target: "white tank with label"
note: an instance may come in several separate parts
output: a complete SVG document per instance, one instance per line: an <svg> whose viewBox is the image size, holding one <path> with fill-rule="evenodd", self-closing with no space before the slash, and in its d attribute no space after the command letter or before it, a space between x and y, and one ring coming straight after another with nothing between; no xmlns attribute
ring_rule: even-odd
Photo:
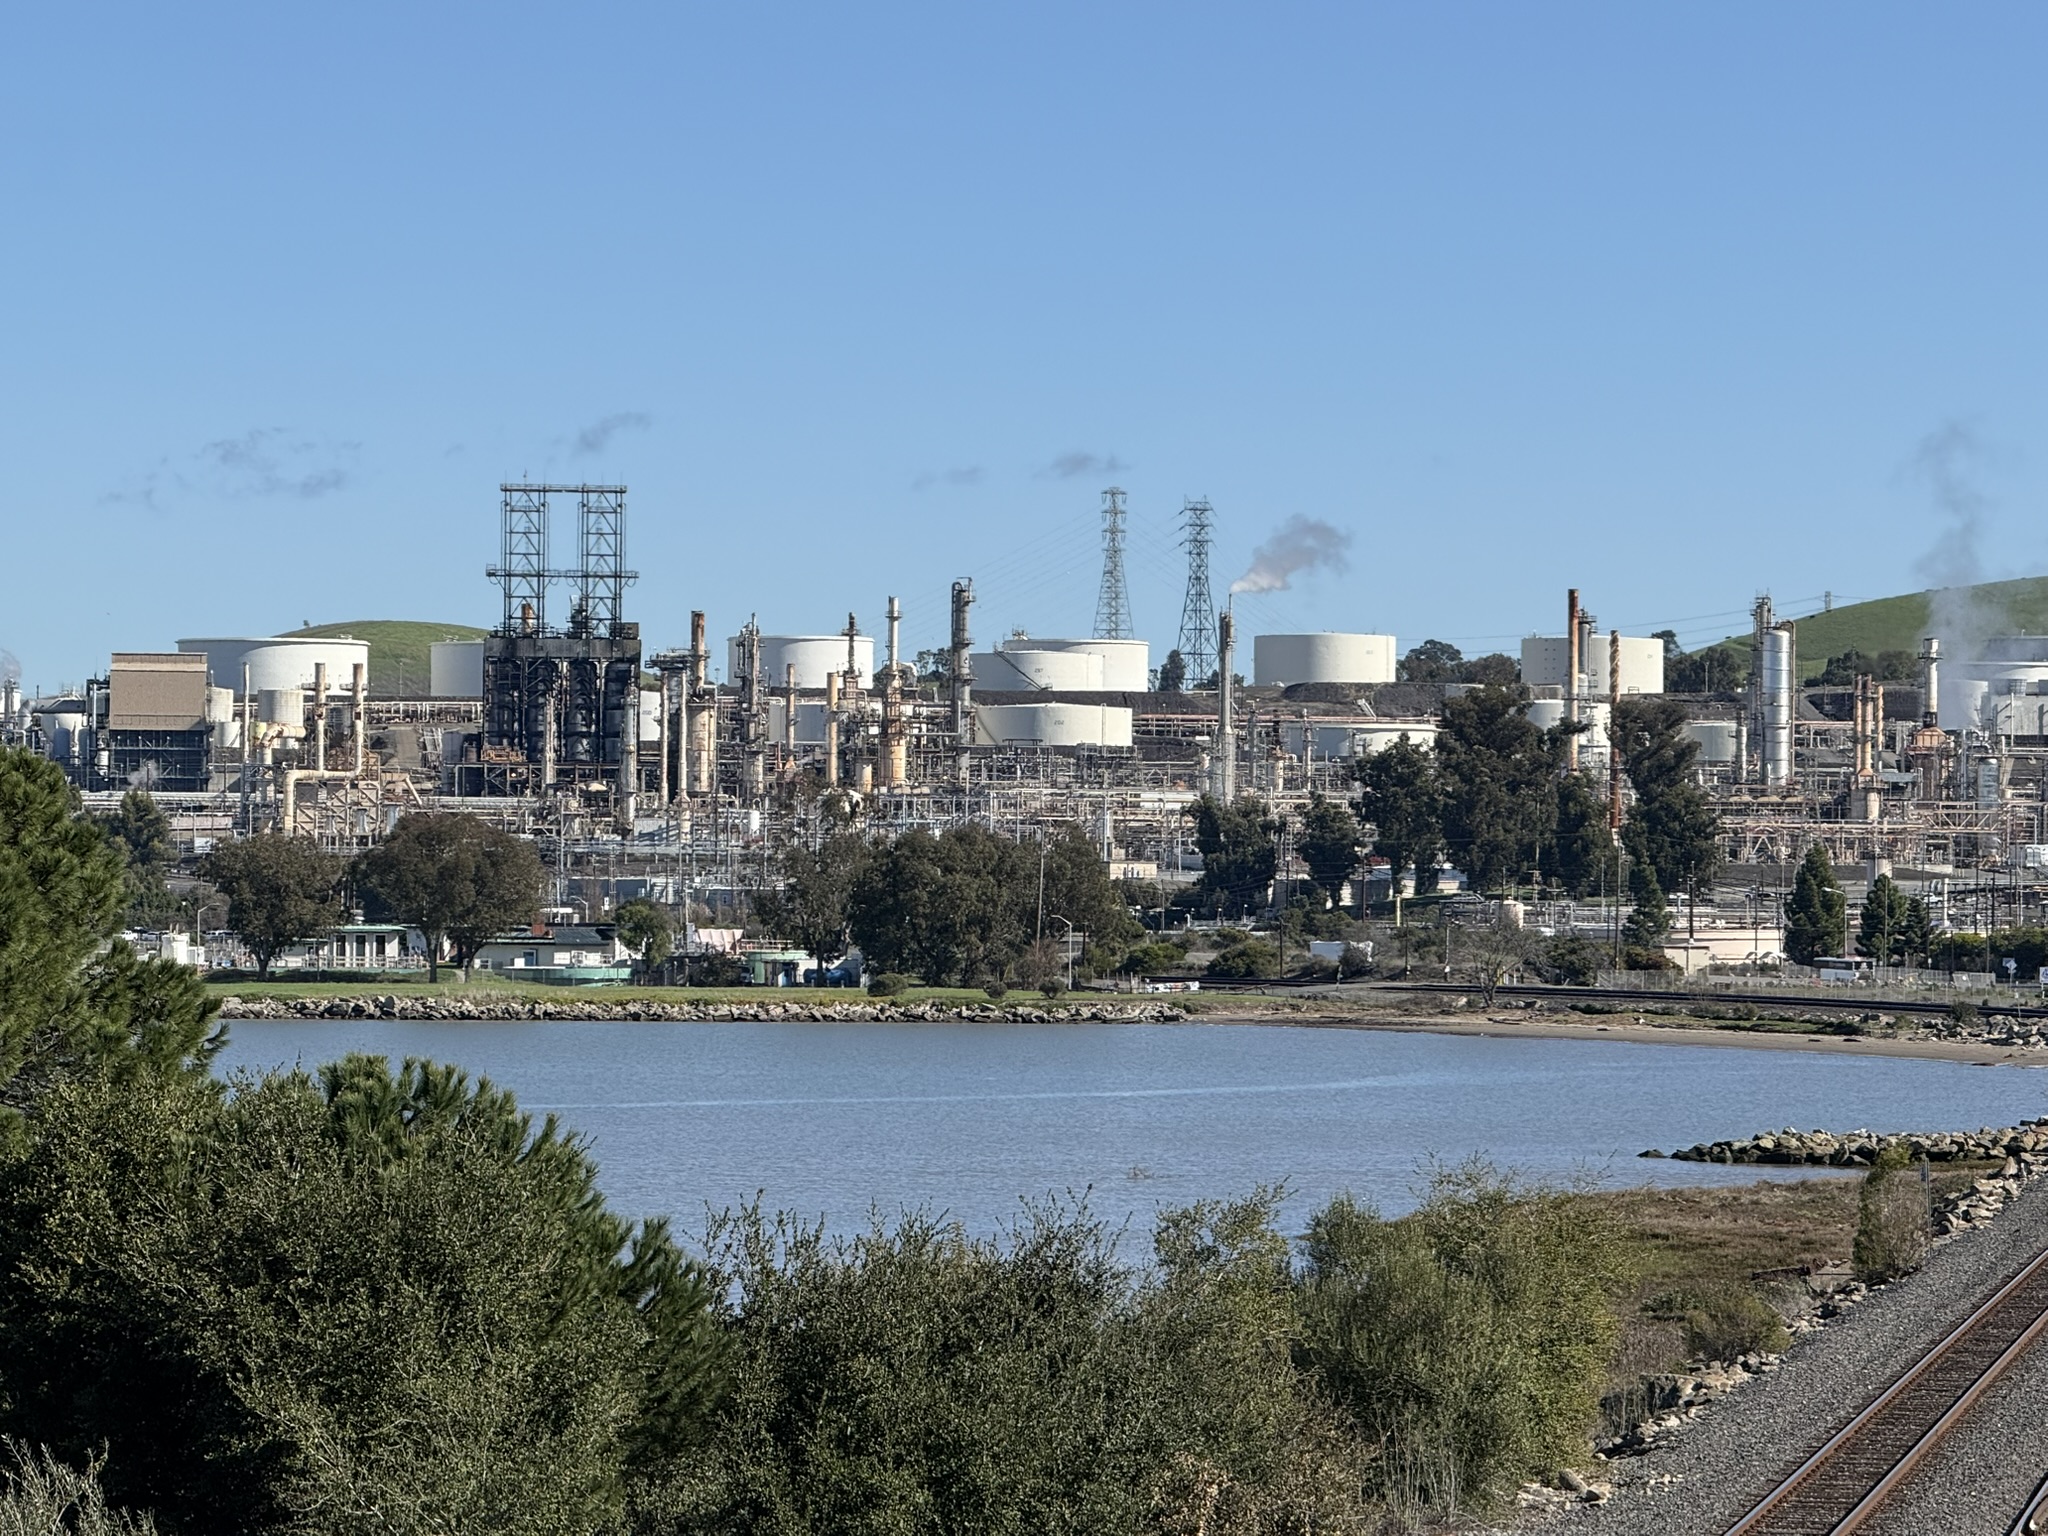
<svg viewBox="0 0 2048 1536"><path fill-rule="evenodd" d="M975 687L979 690L1010 691L1066 691L1099 692L1104 690L1104 659L1096 652L1017 647L971 654L970 660Z"/></svg>

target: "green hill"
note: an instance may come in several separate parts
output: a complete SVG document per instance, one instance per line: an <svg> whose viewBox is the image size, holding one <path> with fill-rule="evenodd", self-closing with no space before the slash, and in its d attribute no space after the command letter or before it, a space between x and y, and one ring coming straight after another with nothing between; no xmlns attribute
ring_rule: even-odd
<svg viewBox="0 0 2048 1536"><path fill-rule="evenodd" d="M1884 651L1917 652L1926 635L1933 591L1925 591L1841 606L1822 613L1798 617L1797 644L1801 678L1811 681L1823 670L1829 658L1854 649L1871 658ZM1986 627L1999 633L2048 633L2048 576L1981 584L1960 590L1969 593L1986 614L1994 616ZM1724 643L1748 649L1748 636L1737 636Z"/></svg>
<svg viewBox="0 0 2048 1536"><path fill-rule="evenodd" d="M417 697L426 695L429 685L431 644L445 640L481 640L488 631L473 626L415 621L371 620L311 626L289 632L295 635L326 638L347 637L369 642L369 686L372 692L383 697Z"/></svg>

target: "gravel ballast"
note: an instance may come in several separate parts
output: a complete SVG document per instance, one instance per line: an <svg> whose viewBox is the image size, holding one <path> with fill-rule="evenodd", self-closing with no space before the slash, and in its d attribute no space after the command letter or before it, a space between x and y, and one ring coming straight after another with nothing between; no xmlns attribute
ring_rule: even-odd
<svg viewBox="0 0 2048 1536"><path fill-rule="evenodd" d="M1693 1423L1664 1432L1645 1454L1617 1459L1602 1469L1615 1484L1607 1502L1531 1516L1499 1529L1555 1529L1573 1536L1718 1536L1949 1330L2048 1243L2048 1183L2037 1183L2011 1202L1996 1221L1938 1246L1919 1272L1874 1292L1846 1316L1797 1342L1780 1366L1724 1398ZM2001 1533L2048 1465L2048 1344L2041 1345L1996 1389L1925 1468L1918 1489L1881 1530L1893 1536L1937 1536L1946 1530ZM1957 1476L1971 1480L1968 1498L1956 1495Z"/></svg>

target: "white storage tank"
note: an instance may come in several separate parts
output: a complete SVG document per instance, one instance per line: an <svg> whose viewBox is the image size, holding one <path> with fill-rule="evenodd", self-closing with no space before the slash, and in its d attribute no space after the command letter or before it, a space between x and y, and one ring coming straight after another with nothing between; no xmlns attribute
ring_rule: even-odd
<svg viewBox="0 0 2048 1536"><path fill-rule="evenodd" d="M430 644L430 697L449 699L481 699L483 692L485 642L481 640L449 640Z"/></svg>
<svg viewBox="0 0 2048 1536"><path fill-rule="evenodd" d="M646 745L661 742L663 735L663 713L661 692L654 689L640 689L638 697L638 741Z"/></svg>
<svg viewBox="0 0 2048 1536"><path fill-rule="evenodd" d="M1104 690L1104 658L1091 651L1025 648L1021 646L970 655L975 688L999 691L1028 691L1051 690L1099 692Z"/></svg>
<svg viewBox="0 0 2048 1536"><path fill-rule="evenodd" d="M1314 682L1378 684L1396 681L1396 639L1393 635L1326 632L1319 633L1258 635L1253 638L1253 682L1257 685L1284 685Z"/></svg>
<svg viewBox="0 0 2048 1536"><path fill-rule="evenodd" d="M1661 694L1664 690L1664 643L1660 638L1622 636L1619 641L1621 680L1621 694ZM1569 646L1566 636L1529 636L1521 642L1521 681L1530 688L1565 687L1569 680ZM1596 632L1591 638L1582 661L1592 695L1603 697L1609 693L1609 634Z"/></svg>
<svg viewBox="0 0 2048 1536"><path fill-rule="evenodd" d="M178 639L179 653L206 655L209 684L242 694L246 670L248 691L258 695L269 689L312 688L315 664L325 663L329 692L345 694L351 690L354 666L369 664L369 642L342 637L215 637Z"/></svg>
<svg viewBox="0 0 2048 1536"><path fill-rule="evenodd" d="M844 633L836 635L762 635L759 640L761 664L760 680L765 688L780 689L786 687L788 666L795 665L797 687L808 690L823 690L828 674L845 672L847 665L848 641ZM874 673L875 642L872 636L857 635L853 641L854 665L864 687L870 686ZM728 642L727 683L736 684L740 681L739 638L733 636Z"/></svg>
<svg viewBox="0 0 2048 1536"><path fill-rule="evenodd" d="M1133 739L1133 711L1127 707L1089 704L1048 702L1037 704L975 705L977 733L981 742L996 745L1063 747L1095 746L1130 747Z"/></svg>
<svg viewBox="0 0 2048 1536"><path fill-rule="evenodd" d="M1734 763L1737 739L1737 728L1734 722L1719 720L1687 721L1683 729L1684 736L1699 746L1701 763L1713 766L1725 766Z"/></svg>
<svg viewBox="0 0 2048 1536"><path fill-rule="evenodd" d="M1101 657L1102 666L1101 690L1108 692L1146 692L1150 687L1149 641L1094 638L1074 639L1027 637L1020 635L998 646L999 650L1078 652Z"/></svg>
<svg viewBox="0 0 2048 1536"><path fill-rule="evenodd" d="M257 694L257 717L260 723L273 726L282 726L294 731L302 729L306 719L306 694L302 689L292 688L265 688Z"/></svg>

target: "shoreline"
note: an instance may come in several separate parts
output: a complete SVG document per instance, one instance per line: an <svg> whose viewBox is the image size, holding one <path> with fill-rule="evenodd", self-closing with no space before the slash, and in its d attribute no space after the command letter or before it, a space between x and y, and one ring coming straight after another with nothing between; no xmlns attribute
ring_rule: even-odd
<svg viewBox="0 0 2048 1536"><path fill-rule="evenodd" d="M1251 1014L1197 1016L1188 1022L1343 1029L1513 1039L1604 1041L1643 1045L1684 1046L1807 1052L1842 1057L1891 1057L1987 1066L2048 1067L2048 1051L2029 1051L2002 1044L1912 1037L1856 1036L1733 1029L1709 1021L1631 1022L1570 1022L1552 1018L1530 1019L1494 1014L1469 1019L1416 1015L1376 1018L1365 1014Z"/></svg>

